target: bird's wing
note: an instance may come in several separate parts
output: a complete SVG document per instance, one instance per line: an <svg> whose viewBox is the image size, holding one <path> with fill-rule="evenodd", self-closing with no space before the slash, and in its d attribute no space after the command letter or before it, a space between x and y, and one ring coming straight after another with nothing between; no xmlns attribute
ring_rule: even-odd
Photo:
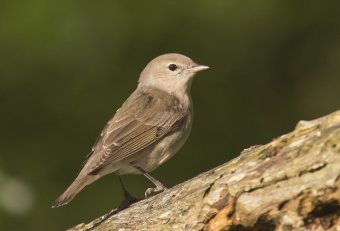
<svg viewBox="0 0 340 231"><path fill-rule="evenodd" d="M162 91L154 89L147 88L142 90L137 89L127 100L105 127L93 147L91 155L84 164L91 159L92 164L86 167L86 172L90 174L94 174L107 165L115 163L128 157L147 147L176 129L188 112L185 111L177 98Z"/></svg>

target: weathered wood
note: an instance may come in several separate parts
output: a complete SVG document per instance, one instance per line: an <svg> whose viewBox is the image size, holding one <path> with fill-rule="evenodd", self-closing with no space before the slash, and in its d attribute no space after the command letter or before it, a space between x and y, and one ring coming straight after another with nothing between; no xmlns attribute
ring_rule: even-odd
<svg viewBox="0 0 340 231"><path fill-rule="evenodd" d="M165 192L139 202L124 210L112 216L92 230L98 231L117 230L241 230L340 230L340 110L329 115L319 119L307 122L301 120L294 131L280 137L265 145L255 146L245 150L236 158L218 167L176 186ZM81 224L71 230L86 230L92 227L99 219L87 224Z"/></svg>

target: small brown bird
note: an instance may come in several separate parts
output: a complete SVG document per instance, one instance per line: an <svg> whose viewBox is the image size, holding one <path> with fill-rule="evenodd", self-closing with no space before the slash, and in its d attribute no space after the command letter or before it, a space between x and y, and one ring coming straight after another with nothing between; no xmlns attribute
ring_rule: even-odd
<svg viewBox="0 0 340 231"><path fill-rule="evenodd" d="M154 192L159 192L166 189L161 182L152 177L149 173L169 159L180 149L187 139L192 125L193 107L190 92L193 76L198 72L209 68L209 67L197 64L184 55L174 53L162 55L152 60L141 73L137 88L117 111L111 120L107 123L82 166L81 170L75 180L59 198L53 203L52 207L58 207L68 203L86 186L105 175L112 173L119 175L128 174L143 174L157 187L148 189L144 192L146 197ZM129 195L126 191L119 177L125 196Z"/></svg>

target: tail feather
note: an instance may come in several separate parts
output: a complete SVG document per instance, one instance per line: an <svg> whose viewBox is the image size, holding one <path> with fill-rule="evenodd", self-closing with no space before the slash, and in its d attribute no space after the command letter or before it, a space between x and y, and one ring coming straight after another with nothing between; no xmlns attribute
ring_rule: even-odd
<svg viewBox="0 0 340 231"><path fill-rule="evenodd" d="M67 204L87 185L91 183L94 179L90 179L93 177L89 176L85 176L87 177L77 177L75 181L67 188L65 192L54 201L52 205L52 208L56 208Z"/></svg>

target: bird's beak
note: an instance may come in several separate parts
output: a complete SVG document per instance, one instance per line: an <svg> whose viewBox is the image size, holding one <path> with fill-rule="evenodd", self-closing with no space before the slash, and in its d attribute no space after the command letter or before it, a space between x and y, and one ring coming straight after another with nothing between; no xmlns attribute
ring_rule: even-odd
<svg viewBox="0 0 340 231"><path fill-rule="evenodd" d="M190 66L190 71L195 72L199 72L210 68L207 66L195 64L195 66L194 64L191 68Z"/></svg>

